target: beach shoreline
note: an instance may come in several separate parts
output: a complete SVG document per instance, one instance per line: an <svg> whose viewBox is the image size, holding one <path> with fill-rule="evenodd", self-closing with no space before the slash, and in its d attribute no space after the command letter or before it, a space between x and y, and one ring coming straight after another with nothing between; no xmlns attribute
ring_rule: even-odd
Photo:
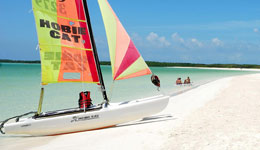
<svg viewBox="0 0 260 150"><path fill-rule="evenodd" d="M168 68L189 68L204 69L219 70L223 70L238 71L251 71L260 72L260 69L254 68L251 69L247 68L224 68L210 67L165 67Z"/></svg>
<svg viewBox="0 0 260 150"><path fill-rule="evenodd" d="M10 138L7 137L0 141L0 149L23 149L39 150L46 149L55 150L86 149L111 149L115 150L124 149L155 149L153 150L162 149L227 149L256 149L260 142L260 128L256 125L260 125L259 107L260 109L260 94L257 93L260 89L260 74L252 74L250 75L244 75L220 79L204 84L180 94L171 97L167 108L160 113L143 119L119 125L115 127L105 129L51 137L28 137L24 138L18 137ZM16 141L15 145L10 142ZM243 122L245 120L247 124Z"/></svg>

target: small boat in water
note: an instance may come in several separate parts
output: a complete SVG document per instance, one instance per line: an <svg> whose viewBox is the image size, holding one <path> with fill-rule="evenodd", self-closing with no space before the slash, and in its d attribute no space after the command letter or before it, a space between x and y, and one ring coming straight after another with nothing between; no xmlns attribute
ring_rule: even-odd
<svg viewBox="0 0 260 150"><path fill-rule="evenodd" d="M43 0L32 0L33 9L36 23L41 59L42 81L42 85L38 111L28 113L10 118L4 121L0 125L0 131L4 134L50 135L55 135L79 132L84 131L105 128L135 120L155 114L163 110L167 105L169 100L169 96L161 95L117 103L111 103L106 93L105 85L103 79L92 29L86 0L59 0L55 1ZM152 73L112 9L107 0L98 0L106 31L110 55L112 70L113 80L121 80L150 74ZM101 91L103 99L99 105L92 105L89 96L89 92L82 91L80 94L79 108L75 108L45 112L41 112L44 92L44 88L49 84L60 83L66 83L69 82L74 82L95 84L101 87ZM31 115L27 117L24 116Z"/></svg>

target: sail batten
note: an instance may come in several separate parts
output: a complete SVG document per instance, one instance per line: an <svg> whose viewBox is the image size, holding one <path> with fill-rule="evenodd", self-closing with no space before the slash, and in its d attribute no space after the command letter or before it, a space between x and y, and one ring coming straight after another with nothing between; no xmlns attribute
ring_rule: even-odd
<svg viewBox="0 0 260 150"><path fill-rule="evenodd" d="M118 18L113 10L109 4L107 0L98 0L106 31L108 44L109 48L110 57L112 70L112 75L114 80L118 80L123 79L135 77L144 75L151 74L151 72L149 68L144 61L142 57L138 51L130 37L126 31ZM137 70L134 70L130 68L137 68ZM140 70L146 70L144 71L139 72L141 71ZM129 70L129 67L131 71L126 71Z"/></svg>
<svg viewBox="0 0 260 150"><path fill-rule="evenodd" d="M83 4L82 0L71 0L67 1L55 0L41 0L43 1L36 0L32 0L32 2L34 13L39 42L41 59L42 77L42 84L54 83L73 82L99 83L96 64L94 59L93 48L89 33L89 29L84 11ZM69 78L66 74L76 75L76 77Z"/></svg>

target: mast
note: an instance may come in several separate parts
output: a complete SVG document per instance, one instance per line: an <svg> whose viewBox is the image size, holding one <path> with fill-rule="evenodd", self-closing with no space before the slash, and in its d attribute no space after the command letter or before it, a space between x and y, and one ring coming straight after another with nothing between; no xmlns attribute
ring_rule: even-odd
<svg viewBox="0 0 260 150"><path fill-rule="evenodd" d="M108 104L109 101L107 97L105 86L101 70L97 50L94 38L91 24L90 19L87 3L87 0L83 0L83 5L84 9L87 22L89 30L90 38L92 44L94 56L96 64L98 75L101 87L101 89L103 97L107 104Z"/></svg>
<svg viewBox="0 0 260 150"><path fill-rule="evenodd" d="M42 105L44 93L44 89L42 86L41 91L40 97L39 101L38 110L36 114L36 115L40 115L40 114L42 110Z"/></svg>

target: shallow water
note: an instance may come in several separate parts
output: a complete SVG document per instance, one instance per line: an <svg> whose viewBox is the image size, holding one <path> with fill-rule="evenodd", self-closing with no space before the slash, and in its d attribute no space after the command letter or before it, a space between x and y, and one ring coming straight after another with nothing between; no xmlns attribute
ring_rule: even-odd
<svg viewBox="0 0 260 150"><path fill-rule="evenodd" d="M197 86L210 81L229 76L256 73L249 71L241 71L219 70L188 68L175 68L151 67L151 70L157 75L158 75L161 81L161 90L157 92L157 88L150 82L150 75L126 80L122 80L114 82L112 81L111 68L110 66L101 66L108 95L111 102L115 102L126 101L138 98L146 97L163 93L169 95ZM0 121L10 117L25 113L31 111L37 111L41 86L40 84L41 80L40 64L14 64L2 63L0 67ZM45 92L43 106L43 111L55 110L60 109L78 107L78 97L80 91L87 90L91 91L91 98L95 104L102 102L102 94L100 93L96 84L66 83L60 83L58 84L50 84L45 87ZM188 76L191 78L192 86L175 86L175 80L180 77L184 79Z"/></svg>

